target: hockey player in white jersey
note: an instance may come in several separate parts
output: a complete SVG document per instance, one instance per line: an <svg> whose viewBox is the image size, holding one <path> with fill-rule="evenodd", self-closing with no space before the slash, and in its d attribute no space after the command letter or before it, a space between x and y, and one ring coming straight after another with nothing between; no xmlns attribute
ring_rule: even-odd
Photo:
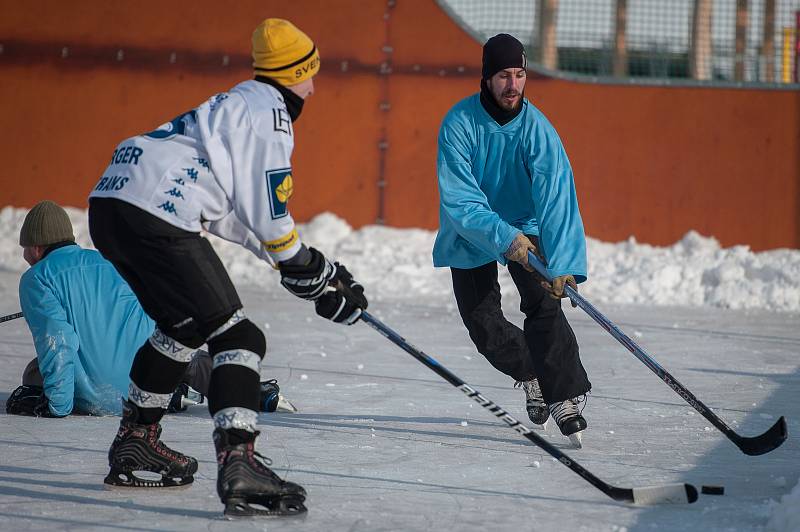
<svg viewBox="0 0 800 532"><path fill-rule="evenodd" d="M114 152L109 165L90 195L89 220L92 239L98 250L119 269L158 328L137 352L130 374L131 381L120 427L109 452L110 472L104 482L113 485L151 487L183 485L192 482L198 461L169 448L160 439L160 420L192 352L206 342L214 359L208 398L218 462L217 489L227 515L296 515L305 512L305 489L274 474L255 448L259 390L259 364L267 349L263 333L245 316L238 296L218 256L200 231L205 230L244 246L280 271L282 285L295 295L314 302L317 314L340 323L353 324L368 305L362 288L342 264L330 262L319 251L302 244L287 206L294 185L290 158L294 147L293 125L307 97L314 93L313 78L320 66L319 54L312 40L288 21L268 18L255 29L252 38L255 79L242 82L151 132L124 140ZM161 481L136 477L136 470L161 473Z"/></svg>

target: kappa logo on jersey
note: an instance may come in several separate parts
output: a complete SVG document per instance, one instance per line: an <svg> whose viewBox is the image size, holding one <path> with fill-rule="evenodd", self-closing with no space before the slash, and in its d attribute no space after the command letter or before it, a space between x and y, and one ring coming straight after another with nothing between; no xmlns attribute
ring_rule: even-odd
<svg viewBox="0 0 800 532"><path fill-rule="evenodd" d="M177 215L177 211L174 204L170 201L166 201L160 205L156 207L159 208L171 214L173 214Z"/></svg>
<svg viewBox="0 0 800 532"><path fill-rule="evenodd" d="M185 198L180 190L179 190L175 187L174 187L170 190L165 192L165 194L181 199L185 199Z"/></svg>
<svg viewBox="0 0 800 532"><path fill-rule="evenodd" d="M200 165L207 170L210 170L210 166L208 160L204 158L197 157L193 157L193 160L197 161L199 165Z"/></svg>
<svg viewBox="0 0 800 532"><path fill-rule="evenodd" d="M197 182L198 176L198 172L196 169L192 168L183 168L187 175L193 182Z"/></svg>
<svg viewBox="0 0 800 532"><path fill-rule="evenodd" d="M287 203L293 192L293 182L290 167L285 169L266 171L267 183L270 193L270 206L272 219L282 218L288 214L288 207Z"/></svg>

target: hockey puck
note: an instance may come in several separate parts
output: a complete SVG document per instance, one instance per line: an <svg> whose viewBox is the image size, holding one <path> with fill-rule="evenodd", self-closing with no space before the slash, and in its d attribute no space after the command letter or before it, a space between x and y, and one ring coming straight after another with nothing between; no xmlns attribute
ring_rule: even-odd
<svg viewBox="0 0 800 532"><path fill-rule="evenodd" d="M709 495L724 495L724 486L709 486L703 485L701 488L701 493Z"/></svg>

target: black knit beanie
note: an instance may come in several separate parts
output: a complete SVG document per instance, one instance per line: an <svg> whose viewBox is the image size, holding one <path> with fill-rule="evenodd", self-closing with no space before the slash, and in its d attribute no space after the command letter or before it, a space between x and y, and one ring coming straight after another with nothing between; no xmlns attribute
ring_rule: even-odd
<svg viewBox="0 0 800 532"><path fill-rule="evenodd" d="M526 68L527 61L522 43L514 37L508 34L501 33L489 39L483 47L483 55L482 78L488 79L501 70L508 68Z"/></svg>

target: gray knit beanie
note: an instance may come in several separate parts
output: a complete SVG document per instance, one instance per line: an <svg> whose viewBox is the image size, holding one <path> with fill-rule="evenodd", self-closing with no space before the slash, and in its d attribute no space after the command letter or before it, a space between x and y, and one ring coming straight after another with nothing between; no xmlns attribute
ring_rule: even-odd
<svg viewBox="0 0 800 532"><path fill-rule="evenodd" d="M71 222L65 210L54 202L46 200L35 205L26 216L20 232L20 245L24 247L31 246L44 246L65 241L75 241Z"/></svg>

